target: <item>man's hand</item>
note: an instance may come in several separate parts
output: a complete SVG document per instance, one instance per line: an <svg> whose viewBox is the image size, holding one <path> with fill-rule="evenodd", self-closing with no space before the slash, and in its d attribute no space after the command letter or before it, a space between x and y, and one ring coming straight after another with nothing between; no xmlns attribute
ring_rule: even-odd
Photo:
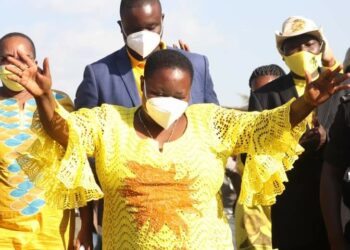
<svg viewBox="0 0 350 250"><path fill-rule="evenodd" d="M8 79L15 81L21 85L32 95L36 98L46 95L51 93L51 85L52 87L51 77L48 59L45 57L43 64L43 70L40 70L34 61L30 58L22 51L18 51L19 56L21 60L16 59L12 57L6 57L11 64L12 65L5 66L7 70L13 73L13 75L8 75Z"/></svg>
<svg viewBox="0 0 350 250"><path fill-rule="evenodd" d="M74 249L77 250L81 249L83 246L83 249L88 250L93 250L93 249L92 230L85 228L82 227L78 234L77 238L74 245Z"/></svg>
<svg viewBox="0 0 350 250"><path fill-rule="evenodd" d="M190 49L187 43L186 43L181 40L178 41L179 45L179 46L175 44L173 44L173 48L179 49L179 48L184 51L189 52L190 52Z"/></svg>
<svg viewBox="0 0 350 250"><path fill-rule="evenodd" d="M300 140L300 144L305 150L309 152L313 152L318 150L325 144L326 140L326 132L322 125L317 126L319 127L315 127L311 129L304 133Z"/></svg>

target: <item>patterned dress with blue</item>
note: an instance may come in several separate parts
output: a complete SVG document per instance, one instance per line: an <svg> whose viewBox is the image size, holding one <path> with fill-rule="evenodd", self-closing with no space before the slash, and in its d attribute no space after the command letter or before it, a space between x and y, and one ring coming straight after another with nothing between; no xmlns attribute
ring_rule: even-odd
<svg viewBox="0 0 350 250"><path fill-rule="evenodd" d="M19 152L23 152L36 138L30 128L31 126L33 114L36 109L36 104L34 99L30 99L26 101L23 109L20 109L17 99L0 97L0 206L0 249L62 249L68 249L70 228L70 216L73 212L53 209L47 206L43 196L43 190L36 188L18 164L16 160ZM68 96L59 92L55 92L55 96L58 101L68 109L72 110L72 104Z"/></svg>

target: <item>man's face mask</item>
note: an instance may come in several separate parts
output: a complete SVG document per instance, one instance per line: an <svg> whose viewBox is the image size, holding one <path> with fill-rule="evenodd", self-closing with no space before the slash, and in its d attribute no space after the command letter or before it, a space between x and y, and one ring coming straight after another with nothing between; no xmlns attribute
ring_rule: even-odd
<svg viewBox="0 0 350 250"><path fill-rule="evenodd" d="M165 129L169 128L174 122L182 116L188 107L188 103L185 101L177 99L173 97L155 97L148 99L146 95L146 85L144 82L144 93L146 100L146 111L149 116L158 124Z"/></svg>
<svg viewBox="0 0 350 250"><path fill-rule="evenodd" d="M13 73L5 69L5 67L8 65L1 65L0 68L0 78L3 84L9 89L15 92L20 92L24 90L25 88L21 85L14 81L8 79L7 76L9 75L13 75Z"/></svg>
<svg viewBox="0 0 350 250"><path fill-rule="evenodd" d="M316 54L311 53L306 51L301 51L288 56L283 56L283 58L286 64L292 72L299 76L304 77L305 77L305 71L312 75L317 72L318 68L321 64L322 57L322 53Z"/></svg>
<svg viewBox="0 0 350 250"><path fill-rule="evenodd" d="M121 25L122 29L122 31L127 38L126 42L127 46L138 54L143 58L145 58L151 54L157 47L160 43L163 30L163 27L161 33L161 34L147 30L143 30L135 33L133 33L127 36L124 30L123 25Z"/></svg>

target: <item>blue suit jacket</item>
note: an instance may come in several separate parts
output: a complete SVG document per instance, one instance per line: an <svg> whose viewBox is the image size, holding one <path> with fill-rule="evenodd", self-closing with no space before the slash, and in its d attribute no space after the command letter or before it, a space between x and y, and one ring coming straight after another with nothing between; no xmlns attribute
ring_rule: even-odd
<svg viewBox="0 0 350 250"><path fill-rule="evenodd" d="M137 89L134 76L132 69L130 60L125 46L119 50L94 63L89 65L85 68L83 80L76 93L75 104L76 109L84 107L90 108L98 106L104 103L113 104L128 107L133 107L141 105L141 101ZM194 70L194 74L191 92L191 103L214 103L218 104L218 100L215 92L213 88L213 83L209 71L208 61L206 57L201 55L178 50L186 56L192 63Z"/></svg>

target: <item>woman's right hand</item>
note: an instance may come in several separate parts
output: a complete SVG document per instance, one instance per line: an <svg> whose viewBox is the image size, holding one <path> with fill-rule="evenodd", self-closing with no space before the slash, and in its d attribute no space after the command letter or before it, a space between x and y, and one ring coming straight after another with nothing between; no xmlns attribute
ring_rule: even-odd
<svg viewBox="0 0 350 250"><path fill-rule="evenodd" d="M15 81L21 85L35 98L41 123L48 134L66 148L68 141L68 134L65 120L61 118L59 114L57 114L55 119L53 119L55 114L56 102L52 94L51 89L52 84L48 60L46 57L43 63L43 70L39 69L35 61L31 59L22 51L18 51L19 59L8 57L7 58L11 65L6 66L7 70L13 73L13 75L7 75L8 79Z"/></svg>
<svg viewBox="0 0 350 250"><path fill-rule="evenodd" d="M85 249L86 250L93 250L93 243L92 230L87 229L82 227L77 236L77 238L74 245L74 249L77 250Z"/></svg>
<svg viewBox="0 0 350 250"><path fill-rule="evenodd" d="M8 75L8 79L15 81L24 87L33 97L38 98L51 94L51 88L52 84L49 63L47 58L44 59L43 66L43 70L40 69L35 62L35 61L28 57L24 52L19 50L18 53L20 60L12 57L6 57L11 64L12 65L5 66L7 70L13 73L13 75Z"/></svg>

